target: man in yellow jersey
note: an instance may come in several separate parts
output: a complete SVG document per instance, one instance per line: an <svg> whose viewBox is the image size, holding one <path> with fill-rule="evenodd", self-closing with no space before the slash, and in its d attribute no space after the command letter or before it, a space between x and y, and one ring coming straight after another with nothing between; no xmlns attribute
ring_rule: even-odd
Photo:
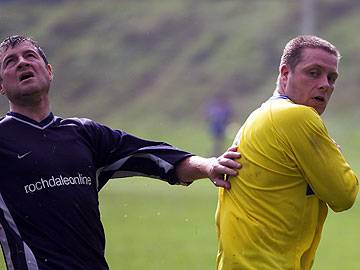
<svg viewBox="0 0 360 270"><path fill-rule="evenodd" d="M332 44L315 36L298 36L286 44L280 63L277 87L273 96L250 115L238 133L234 142L241 151L243 168L236 177L230 178L232 190L220 190L216 217L219 242L217 260L217 270L251 269L256 270L293 269L310 269L319 243L322 229L329 207L336 212L344 211L352 206L358 192L358 180L336 144L329 135L320 115L324 112L335 86L338 73L339 52Z"/></svg>

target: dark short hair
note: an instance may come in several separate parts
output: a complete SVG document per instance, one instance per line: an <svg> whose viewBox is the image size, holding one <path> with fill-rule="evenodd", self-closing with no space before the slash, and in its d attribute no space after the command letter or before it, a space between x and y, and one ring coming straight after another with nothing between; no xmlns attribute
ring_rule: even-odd
<svg viewBox="0 0 360 270"><path fill-rule="evenodd" d="M0 56L1 54L1 53L6 51L9 48L13 48L22 43L26 41L29 42L35 47L39 54L42 58L44 60L45 64L48 64L48 61L46 56L43 50L38 44L36 41L29 37L21 35L12 35L14 36L10 36L3 40L0 44Z"/></svg>
<svg viewBox="0 0 360 270"><path fill-rule="evenodd" d="M307 48L320 49L324 50L330 54L335 55L339 59L341 58L340 54L338 50L334 45L327 41L323 39L316 36L310 35L302 35L294 38L287 43L284 49L283 53L281 57L280 66L284 64L289 65L290 69L294 70L298 63L301 61L302 51Z"/></svg>

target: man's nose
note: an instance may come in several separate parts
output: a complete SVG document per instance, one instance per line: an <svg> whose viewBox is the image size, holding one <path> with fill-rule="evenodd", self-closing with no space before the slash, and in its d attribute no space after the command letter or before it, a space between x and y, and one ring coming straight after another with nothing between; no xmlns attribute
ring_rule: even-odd
<svg viewBox="0 0 360 270"><path fill-rule="evenodd" d="M328 77L326 76L322 76L320 84L320 89L324 90L325 92L330 90L333 89L333 85L330 82Z"/></svg>
<svg viewBox="0 0 360 270"><path fill-rule="evenodd" d="M29 66L29 62L23 57L21 55L18 59L18 61L17 68L20 69L24 68L25 67Z"/></svg>

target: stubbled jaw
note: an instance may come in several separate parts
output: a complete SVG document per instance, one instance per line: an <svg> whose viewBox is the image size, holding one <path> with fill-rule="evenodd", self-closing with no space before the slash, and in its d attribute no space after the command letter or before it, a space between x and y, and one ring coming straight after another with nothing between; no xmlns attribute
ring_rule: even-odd
<svg viewBox="0 0 360 270"><path fill-rule="evenodd" d="M320 115L324 112L327 105L327 99L323 96L316 96L312 98L313 102L312 106L318 113Z"/></svg>

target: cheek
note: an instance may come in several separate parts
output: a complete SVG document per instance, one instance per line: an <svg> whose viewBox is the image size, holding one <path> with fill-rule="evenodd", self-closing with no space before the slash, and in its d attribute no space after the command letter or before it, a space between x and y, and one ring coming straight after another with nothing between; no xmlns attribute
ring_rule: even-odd
<svg viewBox="0 0 360 270"><path fill-rule="evenodd" d="M298 82L300 86L304 89L308 89L309 90L315 88L317 88L317 81L315 80L304 77Z"/></svg>
<svg viewBox="0 0 360 270"><path fill-rule="evenodd" d="M289 81L289 91L292 95L298 97L296 98L300 98L304 93L304 84L299 80L293 80Z"/></svg>
<svg viewBox="0 0 360 270"><path fill-rule="evenodd" d="M334 89L330 89L332 90L328 90L327 93L329 100L331 96L332 96Z"/></svg>
<svg viewBox="0 0 360 270"><path fill-rule="evenodd" d="M52 76L51 75L48 71L48 70L44 68L43 67L41 72L42 74L42 78L46 81L50 81L52 80Z"/></svg>
<svg viewBox="0 0 360 270"><path fill-rule="evenodd" d="M15 78L16 80L16 75L12 72L4 72L1 76L3 79L3 83L7 83L13 81Z"/></svg>

